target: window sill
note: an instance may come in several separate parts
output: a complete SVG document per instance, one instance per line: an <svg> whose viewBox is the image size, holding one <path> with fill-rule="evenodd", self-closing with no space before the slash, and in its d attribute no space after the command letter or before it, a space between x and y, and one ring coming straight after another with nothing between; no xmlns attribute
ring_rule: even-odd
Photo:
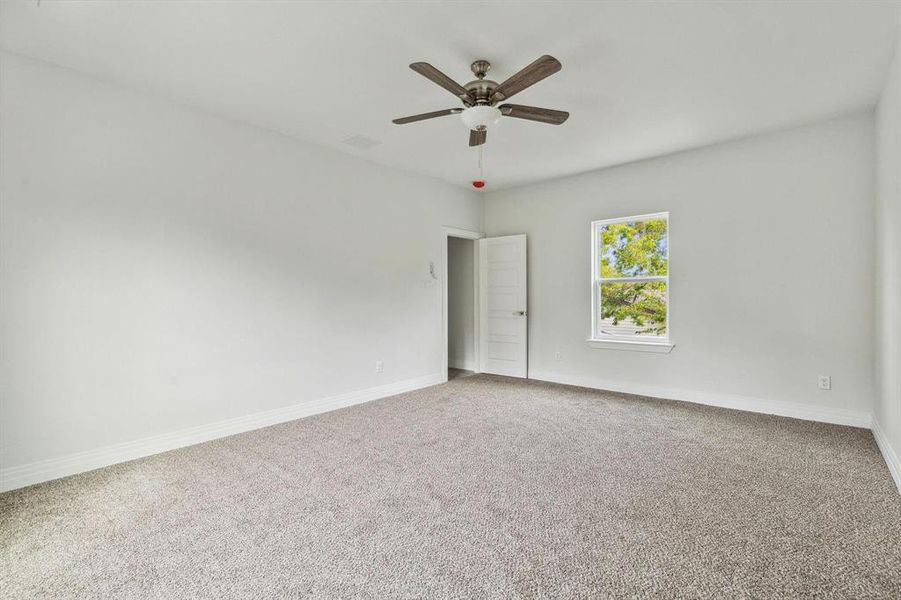
<svg viewBox="0 0 901 600"><path fill-rule="evenodd" d="M674 346L672 343L650 342L638 342L619 340L608 340L588 339L587 342L591 348L642 352L663 353L670 353Z"/></svg>

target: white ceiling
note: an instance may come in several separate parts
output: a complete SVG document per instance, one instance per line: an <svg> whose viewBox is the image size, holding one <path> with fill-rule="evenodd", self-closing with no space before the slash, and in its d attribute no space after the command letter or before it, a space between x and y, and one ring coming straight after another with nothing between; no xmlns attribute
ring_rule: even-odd
<svg viewBox="0 0 901 600"><path fill-rule="evenodd" d="M883 84L901 22L901 2L526 2L262 2L258 1L130 2L60 2L24 0L0 3L0 48L51 62L384 164L436 177L464 186L477 175L477 152L467 146L468 132L455 115L398 127L390 119L459 105L455 97L407 68L408 63L426 60L462 83L472 79L468 64L479 57L492 61L491 77L499 82L545 52L561 60L564 70L516 96L512 102L571 111L571 118L560 127L506 118L491 132L485 150L487 190L599 168L872 107ZM380 140L379 146L361 150L341 142L354 134Z"/></svg>

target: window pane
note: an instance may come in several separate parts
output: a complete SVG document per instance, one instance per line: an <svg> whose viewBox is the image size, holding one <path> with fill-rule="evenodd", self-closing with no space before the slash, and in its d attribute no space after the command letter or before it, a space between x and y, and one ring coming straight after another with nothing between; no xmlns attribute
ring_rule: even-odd
<svg viewBox="0 0 901 600"><path fill-rule="evenodd" d="M600 317L598 325L598 337L607 336L630 337L666 337L666 325L667 307L666 282L661 281L634 283L600 283Z"/></svg>
<svg viewBox="0 0 901 600"><path fill-rule="evenodd" d="M598 255L600 259L600 274L601 278L666 275L668 271L668 258L667 221L663 219L651 219L643 221L632 221L602 225L599 229L598 242Z"/></svg>

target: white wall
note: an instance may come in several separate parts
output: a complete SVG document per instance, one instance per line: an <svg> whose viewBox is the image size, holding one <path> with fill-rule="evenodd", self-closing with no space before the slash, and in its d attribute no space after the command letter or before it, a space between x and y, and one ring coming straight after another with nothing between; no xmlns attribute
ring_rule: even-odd
<svg viewBox="0 0 901 600"><path fill-rule="evenodd" d="M887 82L878 105L876 117L877 161L877 185L876 319L876 341L877 405L875 413L876 433L898 485L901 489L901 373L901 46L898 47L889 73Z"/></svg>
<svg viewBox="0 0 901 600"><path fill-rule="evenodd" d="M475 319L474 296L474 241L465 239L450 237L448 241L448 363L450 367L472 370L476 369L475 358L474 324Z"/></svg>
<svg viewBox="0 0 901 600"><path fill-rule="evenodd" d="M872 115L860 114L823 123L486 195L485 224L487 235L528 234L529 268L529 377L699 401L868 426L873 396L873 172L874 150ZM671 227L671 340L677 345L670 355L589 348L585 341L590 332L589 221L669 210ZM817 388L817 374L832 375L834 389L824 392Z"/></svg>
<svg viewBox="0 0 901 600"><path fill-rule="evenodd" d="M430 179L398 172L278 135L137 94L59 69L3 53L0 57L0 178L2 201L0 295L2 466L6 470L36 461L376 386L440 374L442 358L441 286L431 284L427 265L443 256L444 226L481 230L481 200L473 194ZM375 373L375 360L384 360L384 373Z"/></svg>

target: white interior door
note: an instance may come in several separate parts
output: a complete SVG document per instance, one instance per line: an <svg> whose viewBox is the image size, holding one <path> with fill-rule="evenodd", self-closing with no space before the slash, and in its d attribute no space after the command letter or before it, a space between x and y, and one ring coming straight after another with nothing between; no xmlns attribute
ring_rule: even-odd
<svg viewBox="0 0 901 600"><path fill-rule="evenodd" d="M479 359L481 372L526 378L527 374L527 310L526 235L514 235L494 238L484 238L479 241L480 275L479 293L480 297Z"/></svg>

